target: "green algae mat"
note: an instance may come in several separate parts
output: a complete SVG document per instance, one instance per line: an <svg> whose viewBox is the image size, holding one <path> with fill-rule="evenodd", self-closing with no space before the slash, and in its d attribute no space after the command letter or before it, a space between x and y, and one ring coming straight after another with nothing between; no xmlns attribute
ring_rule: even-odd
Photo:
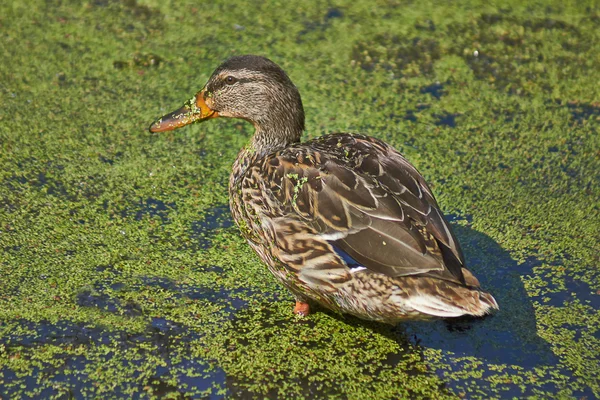
<svg viewBox="0 0 600 400"><path fill-rule="evenodd" d="M600 398L600 7L595 2L451 2L352 1L260 2L58 1L8 2L0 3L0 368L0 398L312 398L367 399L428 398ZM335 131L363 132L387 141L404 153L426 177L455 229L470 268L497 299L501 310L490 318L383 326L319 310L305 319L292 315L293 298L282 289L241 239L229 216L226 187L232 162L253 131L244 121L217 120L158 135L147 132L148 124L193 96L220 62L233 54L263 54L283 66L301 91L307 115L307 138Z"/></svg>

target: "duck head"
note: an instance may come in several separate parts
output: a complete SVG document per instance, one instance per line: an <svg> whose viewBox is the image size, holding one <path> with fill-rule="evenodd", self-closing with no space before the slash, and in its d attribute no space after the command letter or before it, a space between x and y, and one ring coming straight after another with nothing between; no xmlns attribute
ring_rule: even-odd
<svg viewBox="0 0 600 400"><path fill-rule="evenodd" d="M304 113L300 94L285 72L276 64L267 58L251 55L231 57L215 70L202 90L189 100L180 108L162 117L150 126L150 132L162 132L176 129L191 123L220 117L239 118L247 120L255 126L256 131L252 141L257 150L273 150L299 141L304 127Z"/></svg>

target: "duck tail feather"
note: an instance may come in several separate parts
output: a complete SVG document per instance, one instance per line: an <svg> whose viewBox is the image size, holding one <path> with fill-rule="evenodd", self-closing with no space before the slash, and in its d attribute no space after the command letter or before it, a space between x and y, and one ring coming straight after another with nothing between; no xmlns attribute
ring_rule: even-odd
<svg viewBox="0 0 600 400"><path fill-rule="evenodd" d="M416 311L429 316L446 318L451 317L458 317L466 315L477 316L483 316L499 309L497 302L492 295L477 288L471 288L445 281L437 281L435 285L418 290L407 298L405 304Z"/></svg>

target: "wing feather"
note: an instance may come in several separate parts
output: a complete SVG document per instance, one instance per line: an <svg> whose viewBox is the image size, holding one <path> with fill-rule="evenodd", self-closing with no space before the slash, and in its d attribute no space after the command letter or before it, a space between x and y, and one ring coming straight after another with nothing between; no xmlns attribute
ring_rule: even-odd
<svg viewBox="0 0 600 400"><path fill-rule="evenodd" d="M285 213L284 217L304 223L311 231L345 252L367 269L391 276L399 276L430 273L444 275L449 279L465 281L461 270L464 260L459 246L450 227L444 218L429 188L420 174L401 154L381 141L361 135L334 134L290 147L264 159L259 169L264 179L272 183L269 187L270 192L263 195L277 199Z"/></svg>

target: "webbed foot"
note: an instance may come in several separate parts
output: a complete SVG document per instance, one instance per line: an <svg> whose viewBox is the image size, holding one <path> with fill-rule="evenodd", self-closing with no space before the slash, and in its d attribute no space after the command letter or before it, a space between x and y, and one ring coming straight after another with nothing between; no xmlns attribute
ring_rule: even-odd
<svg viewBox="0 0 600 400"><path fill-rule="evenodd" d="M296 302L295 306L293 310L294 314L301 316L308 316L310 313L310 308L308 303L299 301L296 301Z"/></svg>

